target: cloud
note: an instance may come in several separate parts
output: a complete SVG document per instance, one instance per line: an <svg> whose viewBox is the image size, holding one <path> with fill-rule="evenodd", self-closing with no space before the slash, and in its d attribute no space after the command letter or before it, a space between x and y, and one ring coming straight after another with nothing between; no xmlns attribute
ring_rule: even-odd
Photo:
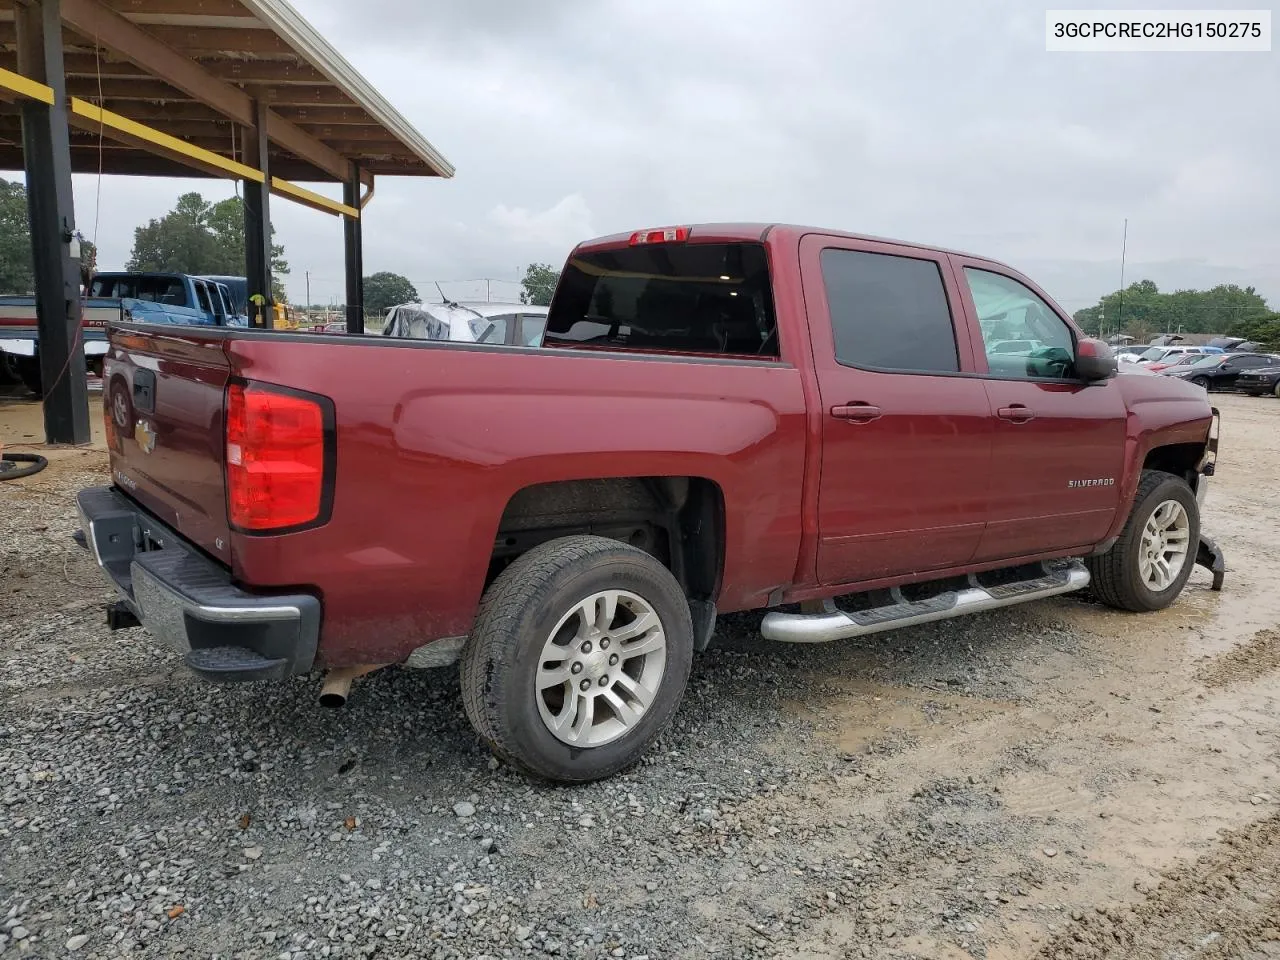
<svg viewBox="0 0 1280 960"><path fill-rule="evenodd" d="M550 208L535 213L524 207L510 207L500 204L489 211L487 218L500 232L508 243L540 249L559 245L569 251L577 242L595 235L590 210L582 196L576 193L563 198Z"/></svg>
<svg viewBox="0 0 1280 960"><path fill-rule="evenodd" d="M965 3L821 0L782 5L774 0L565 0L540 4L511 0L362 0L294 0L297 6L458 168L455 180L382 178L364 219L366 269L390 269L414 279L517 278L530 260L558 262L579 239L651 225L709 220L776 220L806 223L953 246L1043 270L1063 302L1095 298L1117 282L1121 226L1129 218L1129 279L1158 269L1162 287L1251 282L1280 304L1280 178L1274 177L1280 130L1262 107L1280 86L1280 57L1263 54L1047 54L1041 10L1016 0ZM285 202L272 202L275 222L293 270L288 291L300 299L307 270L316 299L343 297L341 227L330 218ZM163 213L184 188L229 195L223 183L116 179L103 191L102 262L123 262L136 224ZM83 181L76 183L80 222L94 199Z"/></svg>

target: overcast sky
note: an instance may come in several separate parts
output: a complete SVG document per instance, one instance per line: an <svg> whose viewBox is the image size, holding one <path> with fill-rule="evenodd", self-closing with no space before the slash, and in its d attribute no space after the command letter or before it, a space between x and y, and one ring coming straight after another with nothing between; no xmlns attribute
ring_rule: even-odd
<svg viewBox="0 0 1280 960"><path fill-rule="evenodd" d="M646 226L715 220L792 221L951 246L1003 259L1030 272L1071 312L1118 285L1122 221L1129 217L1127 281L1149 276L1163 287L1253 284L1280 307L1280 52L1229 54L1046 54L1043 6L1019 0L980 3L823 0L432 0L292 0L300 11L458 168L454 180L381 178L364 222L366 273L390 269L419 282L487 277L515 279L530 260L560 263L578 239ZM341 227L336 219L275 199L273 216L290 265L289 294L300 302L308 269L313 301L343 300ZM123 265L137 224L163 214L182 191L199 188L212 199L232 195L229 183L110 178L102 189L97 231L103 268ZM77 177L77 221L87 236L95 226L96 182ZM449 296L483 295L483 286L445 285ZM518 288L498 283L494 298Z"/></svg>

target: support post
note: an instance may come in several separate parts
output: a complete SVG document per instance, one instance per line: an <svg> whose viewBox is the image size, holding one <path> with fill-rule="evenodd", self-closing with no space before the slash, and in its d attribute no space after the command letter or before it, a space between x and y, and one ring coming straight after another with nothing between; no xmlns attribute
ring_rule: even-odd
<svg viewBox="0 0 1280 960"><path fill-rule="evenodd" d="M42 0L33 4L17 3L15 13L19 72L54 89L54 104L25 99L22 105L23 144L38 323L38 359L44 392L43 407L47 443L86 444L90 439L86 368L81 337L80 263L70 255L75 228L59 0Z"/></svg>
<svg viewBox="0 0 1280 960"><path fill-rule="evenodd" d="M263 172L263 183L242 180L244 195L244 223L247 289L249 300L250 326L272 328L274 324L271 243L269 145L267 133L267 108L263 102L254 100L255 126L243 130L245 153L244 162ZM255 295L263 298L261 306L254 307Z"/></svg>
<svg viewBox="0 0 1280 960"><path fill-rule="evenodd" d="M362 245L362 217L343 217L346 287L346 323L348 333L362 334L365 330ZM360 205L361 178L358 164L352 163L348 177L344 184L344 203L358 209Z"/></svg>

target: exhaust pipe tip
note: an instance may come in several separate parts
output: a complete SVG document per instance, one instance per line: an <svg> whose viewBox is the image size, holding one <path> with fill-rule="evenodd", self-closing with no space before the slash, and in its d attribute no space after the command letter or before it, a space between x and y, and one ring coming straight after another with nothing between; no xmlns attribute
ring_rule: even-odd
<svg viewBox="0 0 1280 960"><path fill-rule="evenodd" d="M385 665L383 664L367 664L350 667L343 667L328 671L318 699L321 706L332 709L342 708L348 700L351 686L354 679L367 674Z"/></svg>

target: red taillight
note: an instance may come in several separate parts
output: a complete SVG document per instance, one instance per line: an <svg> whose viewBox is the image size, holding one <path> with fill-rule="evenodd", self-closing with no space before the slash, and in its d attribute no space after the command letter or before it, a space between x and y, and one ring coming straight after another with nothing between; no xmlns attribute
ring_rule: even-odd
<svg viewBox="0 0 1280 960"><path fill-rule="evenodd" d="M281 392L259 385L232 384L227 389L226 416L226 466L228 513L231 525L243 530L260 531L297 527L319 521L324 503L326 454L325 410L319 399Z"/></svg>
<svg viewBox="0 0 1280 960"><path fill-rule="evenodd" d="M669 242L679 242L686 241L689 236L689 228L684 226L677 226L651 230L633 232L629 239L629 245L635 245Z"/></svg>

